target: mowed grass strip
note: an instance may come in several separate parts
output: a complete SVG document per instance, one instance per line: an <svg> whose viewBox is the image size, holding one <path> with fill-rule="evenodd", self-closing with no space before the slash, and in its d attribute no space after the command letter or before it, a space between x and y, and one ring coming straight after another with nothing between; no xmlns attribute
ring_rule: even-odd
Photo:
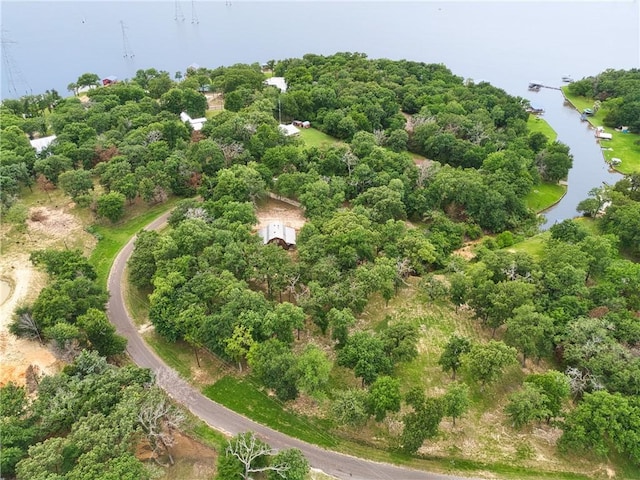
<svg viewBox="0 0 640 480"><path fill-rule="evenodd" d="M267 395L245 380L230 376L225 376L212 385L203 388L203 394L214 401L261 424L266 425L278 431L307 442L325 447L335 448L339 443L338 439L328 432L329 425L319 420L295 415L286 410L281 403Z"/></svg>
<svg viewBox="0 0 640 480"><path fill-rule="evenodd" d="M557 139L557 134L548 122L544 119L538 116L530 114L527 121L527 126L530 132L533 133L539 132L545 134L551 143Z"/></svg>
<svg viewBox="0 0 640 480"><path fill-rule="evenodd" d="M566 186L548 183L541 183L543 184L534 185L532 189L525 198L525 202L528 208L530 208L536 212L541 212L549 208L561 200L566 192Z"/></svg>
<svg viewBox="0 0 640 480"><path fill-rule="evenodd" d="M617 171L627 175L640 172L640 143L640 135L629 133L623 133L610 128L605 127L605 132L613 134L612 140L601 140L600 144L603 148L602 152L607 162L610 162L612 158L619 158L623 162L615 167ZM580 112L587 108L593 108L595 99L573 95L568 91L567 87L563 87L562 90L567 100ZM603 121L607 114L606 102L604 102L599 110L593 115L587 117L589 122L593 127L604 126Z"/></svg>

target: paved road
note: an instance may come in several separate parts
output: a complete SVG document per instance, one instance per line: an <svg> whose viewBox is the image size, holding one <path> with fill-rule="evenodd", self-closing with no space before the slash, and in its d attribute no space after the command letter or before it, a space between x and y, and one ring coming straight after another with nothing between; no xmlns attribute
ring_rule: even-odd
<svg viewBox="0 0 640 480"><path fill-rule="evenodd" d="M112 267L108 280L108 288L110 295L108 306L108 316L120 334L128 339L127 352L136 364L158 373L158 381L168 394L186 406L195 415L212 427L231 435L253 430L262 439L275 448L297 448L302 451L312 466L341 479L348 480L463 480L463 478L425 472L366 460L324 449L285 435L255 422L226 408L210 400L177 376L150 348L144 341L132 321L125 307L123 295L123 277L126 263L133 250L133 238L119 253ZM145 228L151 230L161 227L169 215L165 214Z"/></svg>

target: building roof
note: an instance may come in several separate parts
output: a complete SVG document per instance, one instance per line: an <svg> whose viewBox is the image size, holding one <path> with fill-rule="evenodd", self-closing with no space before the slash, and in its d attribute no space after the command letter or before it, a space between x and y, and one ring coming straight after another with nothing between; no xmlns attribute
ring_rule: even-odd
<svg viewBox="0 0 640 480"><path fill-rule="evenodd" d="M278 239L283 240L288 245L296 245L296 233L294 228L286 226L279 222L274 222L259 230L258 234L263 240L263 244L268 244L271 240Z"/></svg>
<svg viewBox="0 0 640 480"><path fill-rule="evenodd" d="M112 75L104 78L103 81L106 80L111 82L115 82L117 81L117 77Z"/></svg>
<svg viewBox="0 0 640 480"><path fill-rule="evenodd" d="M185 112L180 112L180 120L186 123L188 122L195 131L198 131L202 129L207 119L204 117L193 119Z"/></svg>
<svg viewBox="0 0 640 480"><path fill-rule="evenodd" d="M287 92L287 84L284 78L285 77L271 77L264 81L268 85L274 86L278 88L283 92Z"/></svg>
<svg viewBox="0 0 640 480"><path fill-rule="evenodd" d="M287 136L291 136L296 135L300 133L300 129L295 126L291 124L280 124L279 127L282 132Z"/></svg>
<svg viewBox="0 0 640 480"><path fill-rule="evenodd" d="M40 153L44 149L48 147L57 137L56 135L51 135L53 136L44 137L31 140L30 141L31 146L36 149L36 153Z"/></svg>

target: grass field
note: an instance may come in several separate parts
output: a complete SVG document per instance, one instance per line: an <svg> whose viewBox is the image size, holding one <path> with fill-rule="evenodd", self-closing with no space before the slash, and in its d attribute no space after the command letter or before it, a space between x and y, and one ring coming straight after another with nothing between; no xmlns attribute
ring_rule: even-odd
<svg viewBox="0 0 640 480"><path fill-rule="evenodd" d="M322 148L323 147L327 147L331 145L343 143L337 139L326 134L314 128L301 128L300 131L300 138L304 141L307 146Z"/></svg>
<svg viewBox="0 0 640 480"><path fill-rule="evenodd" d="M552 206L562 198L566 192L566 186L555 184L543 183L534 186L532 190L525 198L526 205L536 212L540 212Z"/></svg>
<svg viewBox="0 0 640 480"><path fill-rule="evenodd" d="M605 127L605 131L613 135L612 140L601 140L601 146L608 149L603 149L603 154L606 161L610 162L612 158L618 158L623 161L615 169L624 174L640 173L640 144L635 143L640 141L640 135L629 133L624 134L607 127ZM563 87L562 90L565 97L580 113L586 108L593 108L594 99L569 94L567 87ZM594 115L588 117L589 122L593 127L603 126L603 120L607 113L606 104Z"/></svg>

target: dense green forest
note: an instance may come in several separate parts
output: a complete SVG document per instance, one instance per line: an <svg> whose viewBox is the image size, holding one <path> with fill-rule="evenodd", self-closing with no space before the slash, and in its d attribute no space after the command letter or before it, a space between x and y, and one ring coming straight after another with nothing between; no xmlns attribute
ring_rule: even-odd
<svg viewBox="0 0 640 480"><path fill-rule="evenodd" d="M597 220L592 229L572 219L553 226L536 256L509 246L537 232L537 214L526 207L524 198L538 183L564 179L573 161L567 146L527 130L527 101L483 82L464 81L442 65L369 58L356 52L269 62L273 73L287 79L287 92L264 84L265 75L258 64L191 70L179 82L154 69L140 70L130 81L86 90L85 97L62 98L55 92L3 102L0 171L2 213L9 222L25 222L20 188L63 189L80 208L90 209L103 224L119 222L133 202L158 203L181 196L164 232L140 231L129 265L129 282L149 297L149 317L156 331L171 342L184 341L229 361L285 403L304 395L317 401L336 430L379 429L391 414L400 420L400 431L386 434L384 448L416 454L427 440L438 436L443 418L455 420L490 399L505 376L516 380L505 409L511 428L525 430L533 424L563 429L557 446L564 452L593 451L604 456L613 452L640 466L640 263L640 177L633 176L593 192L578 209ZM30 257L51 275L52 282L33 303L16 312L13 332L51 342L75 362L63 375L40 383L72 381L81 359L112 368L81 350L92 349L111 358L125 349L103 312L107 294L95 282L95 273L79 253L42 250ZM63 478L72 478L72 462L87 452L75 446L74 425L39 430L47 417L34 407L48 399L45 389L27 409L22 391L11 387L3 395L3 423L27 425L3 463L16 469L19 478L40 478L24 470L44 465L27 445L55 446L69 464ZM454 330L439 348L426 352L420 347L429 335L425 318L394 314L375 326L363 314L374 301L386 305L415 284L425 307L456 313L460 307L471 309L482 335L473 337ZM307 220L292 251L264 242L256 233L256 204L271 191L299 202ZM279 129L278 118L304 120L338 141L324 147L312 147ZM430 371L404 375L429 354L447 375L440 392L428 388ZM111 399L107 409L74 414L76 418L129 414ZM225 109L211 116L205 93L223 93ZM209 116L202 130L195 131L178 117L183 110L193 117ZM134 461L125 446L106 461L116 468ZM54 133L58 138L37 154L28 139ZM479 241L472 260L454 253L468 241ZM87 73L70 88L92 87L100 78ZM117 445L129 445L137 427L132 423ZM140 400L153 388L146 379L136 386ZM625 92L622 73L610 82L615 92ZM16 397L14 409L4 410L5 399Z"/></svg>

